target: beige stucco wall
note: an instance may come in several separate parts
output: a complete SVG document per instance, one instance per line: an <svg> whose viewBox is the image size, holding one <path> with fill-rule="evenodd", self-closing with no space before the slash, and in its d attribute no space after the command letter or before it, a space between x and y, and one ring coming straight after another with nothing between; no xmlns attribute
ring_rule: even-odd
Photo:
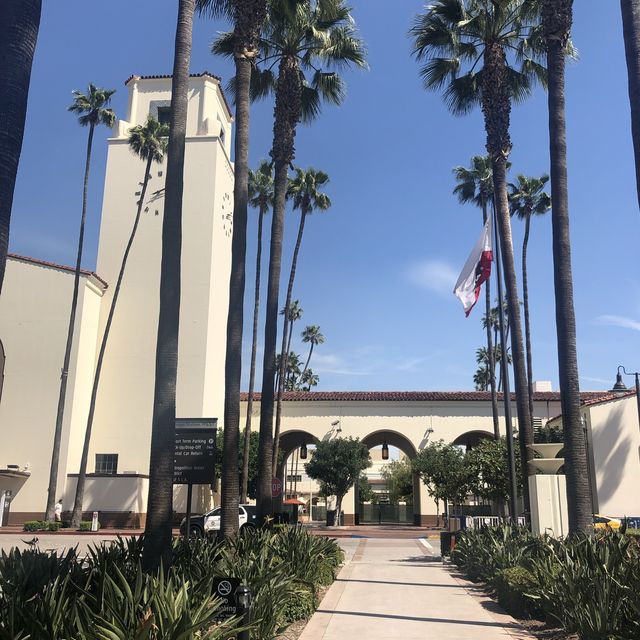
<svg viewBox="0 0 640 640"><path fill-rule="evenodd" d="M228 154L231 134L222 141L219 135L221 125L230 133L231 122L223 105L218 82L207 77L190 79L184 179L181 307L177 399L177 417L217 417L222 426L224 387L224 351L230 263L231 227L233 200L233 173ZM118 472L148 473L158 313L165 163L153 167L145 209L130 256L107 349L96 413L95 431L90 452L89 472L93 470L95 453L119 453ZM129 82L130 110L126 120L118 123L109 144L97 270L104 277L114 281L135 214L136 194L143 176L143 163L129 151L126 136L129 128L144 121L157 105L169 105L171 79L143 80ZM107 292L99 326L104 327L111 295Z"/></svg>
<svg viewBox="0 0 640 640"><path fill-rule="evenodd" d="M0 467L15 463L23 468L28 464L31 475L17 492L11 506L11 513L44 513L59 392L60 377L66 341L73 284L73 273L55 268L9 258L0 304L0 336L6 352L5 380L0 410ZM62 492L65 481L67 457L70 453L69 434L83 430L88 396L87 373L93 365L98 311L103 287L94 277L82 276L64 419L58 491Z"/></svg>
<svg viewBox="0 0 640 640"><path fill-rule="evenodd" d="M638 420L638 409L635 394L620 399L589 407L585 414L591 431L592 449L595 467L598 507L600 514L610 516L640 516L640 446L640 432Z"/></svg>

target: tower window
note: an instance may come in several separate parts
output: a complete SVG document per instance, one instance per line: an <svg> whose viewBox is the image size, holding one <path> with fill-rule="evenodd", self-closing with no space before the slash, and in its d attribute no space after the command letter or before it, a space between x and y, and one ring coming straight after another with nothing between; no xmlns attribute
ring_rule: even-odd
<svg viewBox="0 0 640 640"><path fill-rule="evenodd" d="M159 123L165 125L169 126L170 122L170 107L167 106L163 107L157 107L157 118Z"/></svg>
<svg viewBox="0 0 640 640"><path fill-rule="evenodd" d="M118 454L96 454L95 469L95 474L110 475L117 475L118 458Z"/></svg>

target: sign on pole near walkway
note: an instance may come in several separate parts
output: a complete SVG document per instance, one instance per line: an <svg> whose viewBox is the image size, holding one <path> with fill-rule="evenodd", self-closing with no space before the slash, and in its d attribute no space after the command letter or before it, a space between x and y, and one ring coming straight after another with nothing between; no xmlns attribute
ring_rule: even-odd
<svg viewBox="0 0 640 640"><path fill-rule="evenodd" d="M210 484L214 482L215 476L215 462L217 418L205 419L190 419L182 418L176 420L176 429L174 459L174 484Z"/></svg>

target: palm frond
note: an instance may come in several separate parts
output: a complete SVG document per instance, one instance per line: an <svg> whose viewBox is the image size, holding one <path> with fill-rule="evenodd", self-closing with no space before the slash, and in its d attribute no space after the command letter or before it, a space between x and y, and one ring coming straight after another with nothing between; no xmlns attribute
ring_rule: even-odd
<svg viewBox="0 0 640 640"><path fill-rule="evenodd" d="M225 18L231 21L234 16L234 0L196 0L196 11L203 16L214 18Z"/></svg>

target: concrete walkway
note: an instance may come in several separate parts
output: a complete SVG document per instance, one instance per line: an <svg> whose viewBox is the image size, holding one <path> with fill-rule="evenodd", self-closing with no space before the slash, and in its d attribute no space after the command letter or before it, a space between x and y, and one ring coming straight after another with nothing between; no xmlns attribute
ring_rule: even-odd
<svg viewBox="0 0 640 640"><path fill-rule="evenodd" d="M298 640L424 640L429 638L448 640L531 640L531 636L487 598L478 594L472 584L458 579L442 564L427 541L412 539L363 539L358 542L349 561L344 567Z"/></svg>

